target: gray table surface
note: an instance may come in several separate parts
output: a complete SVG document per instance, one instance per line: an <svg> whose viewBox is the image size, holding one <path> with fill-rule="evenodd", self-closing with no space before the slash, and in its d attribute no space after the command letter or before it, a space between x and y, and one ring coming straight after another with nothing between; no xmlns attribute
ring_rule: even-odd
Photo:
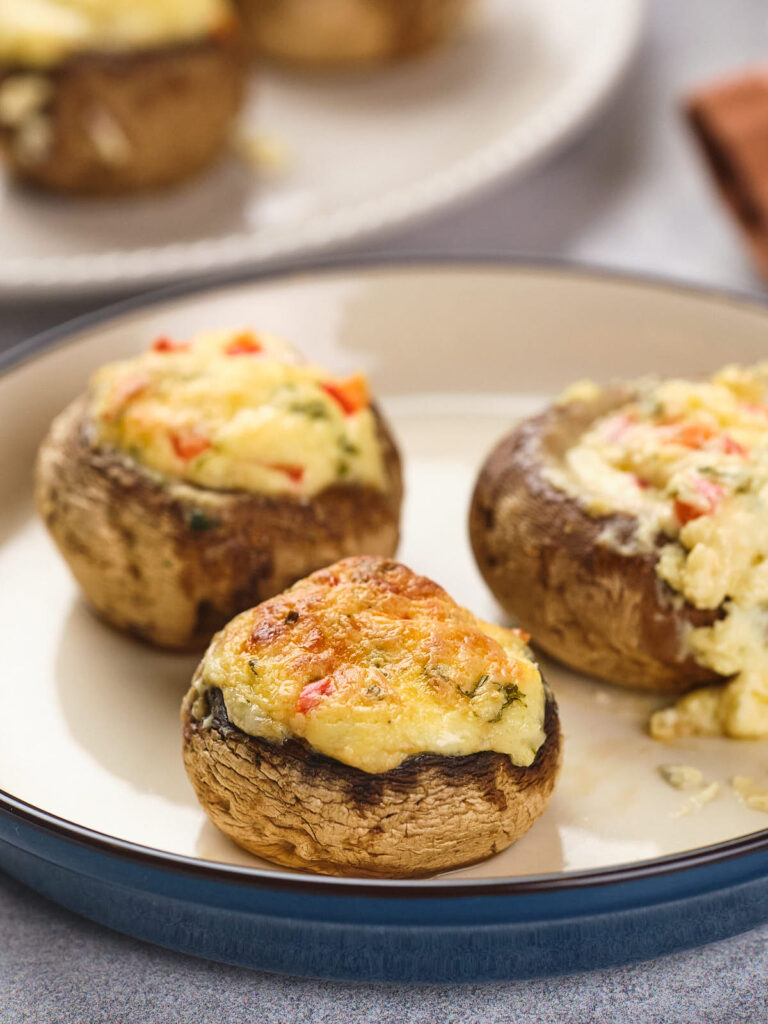
<svg viewBox="0 0 768 1024"><path fill-rule="evenodd" d="M428 1022L432 1024L491 1022L627 1022L649 1024L759 1023L768 1019L768 927L706 948L623 969L546 980L477 987L423 989L324 983L271 976L208 963L147 946L76 918L0 875L0 1023L149 1022L200 1024L251 1022ZM764 0L656 0L651 3L647 37L632 71L597 125L523 182L504 184L465 207L351 252L468 254L486 251L538 257L556 256L750 291L761 289L734 230L713 199L710 187L678 116L679 97L690 85L765 57L768 34L768 6ZM101 299L5 304L0 307L0 348L104 303Z"/></svg>

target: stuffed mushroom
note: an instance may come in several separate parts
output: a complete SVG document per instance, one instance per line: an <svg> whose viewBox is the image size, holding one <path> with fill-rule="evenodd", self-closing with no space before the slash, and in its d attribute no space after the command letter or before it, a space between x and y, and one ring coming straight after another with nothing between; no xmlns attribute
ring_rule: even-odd
<svg viewBox="0 0 768 1024"><path fill-rule="evenodd" d="M360 66L405 57L433 47L457 31L472 0L238 0L248 43L253 52L293 64L313 66Z"/></svg>
<svg viewBox="0 0 768 1024"><path fill-rule="evenodd" d="M470 515L470 532L475 555L484 577L505 609L533 632L540 647L571 666L618 684L668 692L693 690L674 705L653 715L650 732L659 739L695 734L768 737L768 363L751 368L727 367L707 381L665 380L608 388L590 384L577 385L544 413L521 424L494 449L479 474Z"/></svg>
<svg viewBox="0 0 768 1024"><path fill-rule="evenodd" d="M229 0L33 0L0 0L0 147L13 174L23 181L56 191L93 195L120 194L168 185L188 177L210 164L224 149L243 93L244 71L240 53L239 28Z"/></svg>
<svg viewBox="0 0 768 1024"><path fill-rule="evenodd" d="M198 650L236 613L278 592L316 568L352 553L392 555L397 547L402 486L399 455L384 420L371 403L364 376L337 377L302 360L280 339L246 330L207 331L183 342L162 336L141 356L103 367L92 376L88 392L73 402L54 422L40 450L36 470L36 498L39 512L92 607L109 622L159 646Z"/></svg>
<svg viewBox="0 0 768 1024"><path fill-rule="evenodd" d="M475 862L507 847L528 830L543 811L553 791L560 762L558 711L520 632L485 623L455 603L439 585L393 561L358 556L320 570L282 594L238 616L215 637L197 671L182 708L184 762L199 800L215 825L245 849L279 864L323 873L389 877L424 875Z"/></svg>

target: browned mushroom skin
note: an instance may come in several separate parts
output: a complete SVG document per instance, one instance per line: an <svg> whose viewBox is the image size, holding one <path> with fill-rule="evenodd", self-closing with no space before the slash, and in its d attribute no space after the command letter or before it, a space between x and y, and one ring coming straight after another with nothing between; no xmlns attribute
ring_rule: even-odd
<svg viewBox="0 0 768 1024"><path fill-rule="evenodd" d="M385 422L375 410L386 470L387 490L352 484L337 484L308 499L266 496L252 493L216 491L161 477L116 451L94 448L89 441L88 400L83 395L55 419L39 453L36 470L36 505L41 516L89 602L102 618L137 637L165 648L197 650L205 647L214 632L239 612L279 592L316 569L350 555L368 554L389 557L397 550L402 489L400 458Z"/></svg>
<svg viewBox="0 0 768 1024"><path fill-rule="evenodd" d="M22 181L51 190L86 195L114 195L167 186L198 173L224 151L235 115L240 107L244 86L244 65L238 40L230 33L188 44L124 53L82 53L49 70L0 64L0 84L14 76L43 77L51 86L51 97L39 113L39 129L45 131L47 142L31 155L22 143L19 126L0 125L0 145L12 173ZM111 157L99 145L99 122L107 119L125 145Z"/></svg>
<svg viewBox="0 0 768 1024"><path fill-rule="evenodd" d="M474 555L487 584L505 610L531 632L537 646L569 666L620 685L658 691L683 691L695 685L722 679L697 663L685 647L685 627L712 625L719 612L697 610L672 591L656 574L658 552L633 549L630 544L638 521L627 514L592 516L573 496L555 487L542 472L547 465L556 465L596 419L628 402L633 393L616 387L605 391L595 400L564 403L522 423L495 446L479 473L470 509L469 528ZM607 529L616 544L601 542Z"/></svg>
<svg viewBox="0 0 768 1024"><path fill-rule="evenodd" d="M373 775L316 753L302 741L293 738L280 744L249 736L229 722L220 690L210 690L207 695L211 718L204 728L192 715L193 690L186 696L182 711L184 763L199 800L215 826L246 850L281 865L325 874L370 877L416 877L465 866L505 849L527 831L544 810L554 789L561 761L561 735L555 699L547 692L544 742L530 768L516 767L505 753L484 752L458 757L425 754L409 759L390 771Z"/></svg>
<svg viewBox="0 0 768 1024"><path fill-rule="evenodd" d="M347 28L344 34L321 30L320 21L324 7L335 8L333 26L339 21L338 0L236 0L244 24L247 44L254 54L310 67L352 67L409 57L436 46L449 37L460 27L473 0L346 0L344 14Z"/></svg>

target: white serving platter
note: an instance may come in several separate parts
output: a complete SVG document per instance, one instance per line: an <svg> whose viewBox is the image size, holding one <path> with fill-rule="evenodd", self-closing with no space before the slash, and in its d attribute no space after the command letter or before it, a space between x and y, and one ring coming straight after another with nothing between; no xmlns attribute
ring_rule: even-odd
<svg viewBox="0 0 768 1024"><path fill-rule="evenodd" d="M0 476L4 488L0 520L0 701L5 709L0 746L0 790L52 816L133 844L198 860L276 870L239 849L210 826L187 783L180 757L179 705L196 659L154 651L104 626L86 610L65 567L31 509L33 454L52 416L83 387L90 371L103 362L141 350L158 334L183 337L192 330L223 325L251 325L287 336L311 357L340 372L359 366L369 373L399 439L406 465L407 497L400 559L443 584L456 599L489 619L500 615L474 564L467 540L466 513L476 471L489 448L520 416L532 412L574 378L705 373L727 360L755 361L766 354L768 314L762 307L669 286L564 270L483 265L416 265L328 271L229 286L168 298L72 329L50 350L34 352L0 378ZM767 829L768 817L741 804L727 783L737 773L768 781L768 745L719 739L689 739L662 746L647 735L645 724L656 698L621 691L544 662L545 672L559 700L565 736L565 764L556 796L541 821L512 849L456 874L464 878L503 879L623 866L699 849ZM716 800L701 808L662 781L657 768L666 762L694 765L721 788Z"/></svg>
<svg viewBox="0 0 768 1024"><path fill-rule="evenodd" d="M129 288L224 269L260 264L351 241L395 226L466 197L506 174L520 174L587 123L615 88L639 37L645 0L478 0L477 17L456 43L412 63L351 75L298 75L267 68L256 75L242 122L246 135L262 137L285 153L284 167L272 174L231 157L194 183L145 198L95 201L53 197L16 187L0 176L0 295L70 293Z"/></svg>

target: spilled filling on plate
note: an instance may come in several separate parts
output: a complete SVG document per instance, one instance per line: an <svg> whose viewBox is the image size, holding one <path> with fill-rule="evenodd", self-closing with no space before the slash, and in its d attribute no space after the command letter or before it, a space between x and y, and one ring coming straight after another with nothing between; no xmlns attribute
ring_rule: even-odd
<svg viewBox="0 0 768 1024"><path fill-rule="evenodd" d="M116 449L158 474L211 489L309 497L334 484L360 484L382 489L386 483L383 457L366 380L359 374L339 380L320 367L302 361L284 341L248 330L220 330L201 333L187 340L158 337L149 351L137 357L102 367L90 379L90 407L93 445Z"/></svg>
<svg viewBox="0 0 768 1024"><path fill-rule="evenodd" d="M656 570L659 577L696 609L718 609L721 615L711 627L690 628L684 640L700 664L729 679L725 685L698 689L652 717L651 731L658 739L698 733L751 739L768 735L768 362L749 368L728 366L703 383L678 380L640 384L636 399L597 421L566 454L564 467L550 472L552 481L574 493L596 515L625 512L640 520L634 540L639 546L654 550L662 541Z"/></svg>
<svg viewBox="0 0 768 1024"><path fill-rule="evenodd" d="M424 753L456 756L491 750L506 754L519 766L530 766L544 740L545 694L541 676L528 651L525 634L484 622L454 602L440 586L397 563L374 558L352 558L315 573L281 595L239 615L213 639L195 679L193 713L206 726L207 690L220 688L229 719L247 734L278 742L293 736L304 740L318 752L370 773L389 771L409 757Z"/></svg>
<svg viewBox="0 0 768 1024"><path fill-rule="evenodd" d="M75 53L90 51L117 51L191 41L227 29L232 23L231 4L226 0L0 0L0 61L36 67L55 65Z"/></svg>

